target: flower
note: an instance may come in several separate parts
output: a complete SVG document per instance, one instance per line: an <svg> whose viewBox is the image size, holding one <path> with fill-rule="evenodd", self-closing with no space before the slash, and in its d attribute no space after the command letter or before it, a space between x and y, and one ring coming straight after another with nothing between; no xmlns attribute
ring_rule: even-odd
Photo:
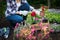
<svg viewBox="0 0 60 40"><path fill-rule="evenodd" d="M32 39L36 40L36 36L33 36Z"/></svg>
<svg viewBox="0 0 60 40"><path fill-rule="evenodd" d="M32 39L32 34L29 34L31 35L27 35L29 36L26 38L31 39Z"/></svg>
<svg viewBox="0 0 60 40"><path fill-rule="evenodd" d="M44 11L44 5L42 5L42 11Z"/></svg>
<svg viewBox="0 0 60 40"><path fill-rule="evenodd" d="M31 33L33 34L35 30L35 28L33 24L31 28Z"/></svg>
<svg viewBox="0 0 60 40"><path fill-rule="evenodd" d="M45 37L45 39L49 38L49 34L48 33Z"/></svg>
<svg viewBox="0 0 60 40"><path fill-rule="evenodd" d="M32 17L36 16L36 12L35 14L34 10L31 14Z"/></svg>
<svg viewBox="0 0 60 40"><path fill-rule="evenodd" d="M52 30L51 28L50 32L54 32L53 28Z"/></svg>
<svg viewBox="0 0 60 40"><path fill-rule="evenodd" d="M35 18L35 20L38 20L38 18Z"/></svg>
<svg viewBox="0 0 60 40"><path fill-rule="evenodd" d="M42 34L38 34L38 37L42 37Z"/></svg>
<svg viewBox="0 0 60 40"><path fill-rule="evenodd" d="M18 28L20 25L19 23L16 23L16 25L14 29Z"/></svg>
<svg viewBox="0 0 60 40"><path fill-rule="evenodd" d="M35 29L34 25L32 25L31 30L33 33L35 30Z"/></svg>
<svg viewBox="0 0 60 40"><path fill-rule="evenodd" d="M17 39L19 36L19 34L16 34Z"/></svg>
<svg viewBox="0 0 60 40"><path fill-rule="evenodd" d="M41 17L44 17L45 14L44 11L41 11L40 14Z"/></svg>

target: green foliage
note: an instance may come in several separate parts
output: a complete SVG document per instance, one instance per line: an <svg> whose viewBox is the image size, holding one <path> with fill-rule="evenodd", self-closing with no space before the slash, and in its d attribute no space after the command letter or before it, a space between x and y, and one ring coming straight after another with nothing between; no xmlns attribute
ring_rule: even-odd
<svg viewBox="0 0 60 40"><path fill-rule="evenodd" d="M53 31L60 31L60 25L56 24L51 24L51 28L55 30Z"/></svg>
<svg viewBox="0 0 60 40"><path fill-rule="evenodd" d="M40 4L48 5L48 1L49 0L28 0L29 3L36 8L37 7L38 8L42 5ZM60 3L59 5L60 1L60 0L53 0L51 1L52 0L49 1L50 3L50 8L60 8Z"/></svg>
<svg viewBox="0 0 60 40"><path fill-rule="evenodd" d="M48 20L52 23L57 22L55 23L60 23L60 14L59 13L51 12L45 12L45 17L49 19Z"/></svg>
<svg viewBox="0 0 60 40"><path fill-rule="evenodd" d="M60 3L59 5L60 0L53 0L49 2L52 4L50 4L52 8L60 8Z"/></svg>
<svg viewBox="0 0 60 40"><path fill-rule="evenodd" d="M0 16L4 16L5 11L6 7L6 1L5 0L3 1L4 0L0 1Z"/></svg>
<svg viewBox="0 0 60 40"><path fill-rule="evenodd" d="M47 0L28 0L28 3L36 8L40 8L40 7L42 4L47 5L48 1L47 3Z"/></svg>
<svg viewBox="0 0 60 40"><path fill-rule="evenodd" d="M26 22L30 24L34 23L33 22L33 19L31 15L31 13L28 13Z"/></svg>

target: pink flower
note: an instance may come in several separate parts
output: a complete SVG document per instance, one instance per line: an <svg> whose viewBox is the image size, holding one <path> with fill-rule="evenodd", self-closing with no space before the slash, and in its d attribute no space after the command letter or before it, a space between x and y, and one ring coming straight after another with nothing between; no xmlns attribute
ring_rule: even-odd
<svg viewBox="0 0 60 40"><path fill-rule="evenodd" d="M31 28L31 33L33 34L35 30L35 27L33 25Z"/></svg>
<svg viewBox="0 0 60 40"><path fill-rule="evenodd" d="M52 30L51 28L50 32L54 32L53 28Z"/></svg>
<svg viewBox="0 0 60 40"><path fill-rule="evenodd" d="M37 37L33 36L33 39L36 40L36 38Z"/></svg>
<svg viewBox="0 0 60 40"><path fill-rule="evenodd" d="M42 25L41 21L39 24L40 28Z"/></svg>
<svg viewBox="0 0 60 40"><path fill-rule="evenodd" d="M42 22L41 23L40 21L39 26L41 30L43 26L42 27Z"/></svg>
<svg viewBox="0 0 60 40"><path fill-rule="evenodd" d="M19 34L16 34L17 39L19 36Z"/></svg>
<svg viewBox="0 0 60 40"><path fill-rule="evenodd" d="M47 32L48 35L50 32Z"/></svg>
<svg viewBox="0 0 60 40"><path fill-rule="evenodd" d="M38 20L38 18L35 18L35 20Z"/></svg>
<svg viewBox="0 0 60 40"><path fill-rule="evenodd" d="M34 32L35 30L36 29L31 29L31 32Z"/></svg>
<svg viewBox="0 0 60 40"><path fill-rule="evenodd" d="M31 32L34 32L35 30L35 28L33 28L32 27Z"/></svg>
<svg viewBox="0 0 60 40"><path fill-rule="evenodd" d="M32 34L28 35L27 39L28 37L28 39L32 39L32 35L30 35Z"/></svg>
<svg viewBox="0 0 60 40"><path fill-rule="evenodd" d="M42 35L43 34L38 34L38 37L41 37Z"/></svg>
<svg viewBox="0 0 60 40"><path fill-rule="evenodd" d="M48 39L46 38L50 38L49 37L48 33L45 38Z"/></svg>
<svg viewBox="0 0 60 40"><path fill-rule="evenodd" d="M19 24L19 23L17 23L16 25L18 28Z"/></svg>
<svg viewBox="0 0 60 40"><path fill-rule="evenodd" d="M16 23L15 29L18 28L19 24L20 23Z"/></svg>

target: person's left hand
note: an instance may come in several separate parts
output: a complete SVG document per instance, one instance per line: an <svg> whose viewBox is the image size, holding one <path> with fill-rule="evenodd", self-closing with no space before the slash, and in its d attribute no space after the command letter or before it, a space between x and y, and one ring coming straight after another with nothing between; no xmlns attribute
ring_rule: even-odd
<svg viewBox="0 0 60 40"><path fill-rule="evenodd" d="M20 11L17 11L16 14L20 14L21 15Z"/></svg>

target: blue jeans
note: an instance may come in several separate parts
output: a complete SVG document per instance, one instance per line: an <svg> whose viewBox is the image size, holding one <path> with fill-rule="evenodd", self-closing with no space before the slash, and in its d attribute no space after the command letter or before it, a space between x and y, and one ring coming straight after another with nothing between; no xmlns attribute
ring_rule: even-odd
<svg viewBox="0 0 60 40"><path fill-rule="evenodd" d="M10 15L12 16L7 16L6 19L11 22L15 24L15 23L19 23L23 21L23 17L19 15Z"/></svg>
<svg viewBox="0 0 60 40"><path fill-rule="evenodd" d="M30 5L27 3L21 3L23 4L19 7L18 11L23 10L29 11L30 9Z"/></svg>

